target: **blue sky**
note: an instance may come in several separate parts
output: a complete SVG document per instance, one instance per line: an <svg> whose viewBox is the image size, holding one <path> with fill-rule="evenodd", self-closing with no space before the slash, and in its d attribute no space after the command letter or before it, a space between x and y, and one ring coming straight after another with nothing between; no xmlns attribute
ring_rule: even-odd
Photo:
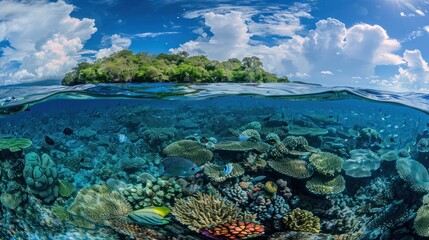
<svg viewBox="0 0 429 240"><path fill-rule="evenodd" d="M240 0L236 1L216 0L76 0L59 1L37 0L0 0L0 85L61 78L80 61L93 61L123 49L152 53L175 52L185 50L192 55L203 54L213 59L224 60L234 57L241 58L252 55L260 57L266 70L281 76L286 75L292 80L303 81L330 86L335 85L378 88L400 91L429 91L429 67L427 62L429 58L429 0L332 0L282 1Z"/></svg>

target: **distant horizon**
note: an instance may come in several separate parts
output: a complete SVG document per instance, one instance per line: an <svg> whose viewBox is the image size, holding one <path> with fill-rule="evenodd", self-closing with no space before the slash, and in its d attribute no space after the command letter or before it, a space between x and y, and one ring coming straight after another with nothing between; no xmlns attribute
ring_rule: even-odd
<svg viewBox="0 0 429 240"><path fill-rule="evenodd" d="M428 2L421 0L382 0L375 3L368 0L361 0L350 2L338 2L314 0L284 2L280 1L263 2L254 0L241 0L230 3L224 0L208 1L165 0L161 1L148 0L140 1L104 0L69 0L65 1L33 0L28 1L7 0L0 2L0 86L34 82L49 79L62 79L78 62L95 60L125 49L153 54L187 51L192 55L204 55L211 59L222 61L231 58L241 59L247 56L258 56L262 61L266 71L282 76L287 76L290 80L332 86L345 86L380 89L392 91L408 91L429 92L429 86L429 45Z"/></svg>

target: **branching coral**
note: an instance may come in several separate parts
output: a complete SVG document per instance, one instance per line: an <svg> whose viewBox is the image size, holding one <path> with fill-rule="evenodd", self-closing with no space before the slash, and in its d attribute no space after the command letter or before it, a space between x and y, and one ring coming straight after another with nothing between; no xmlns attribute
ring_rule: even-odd
<svg viewBox="0 0 429 240"><path fill-rule="evenodd" d="M198 231L202 228L210 227L211 226L228 222L237 219L240 213L240 210L237 205L228 203L225 198L219 198L215 196L201 193L198 193L197 196L188 197L187 199L177 199L175 204L172 208L172 213L180 223L187 225L190 230Z"/></svg>
<svg viewBox="0 0 429 240"><path fill-rule="evenodd" d="M320 232L320 219L316 216L314 216L310 211L299 209L301 208L297 208L288 214L283 218L285 226L286 229L291 230L309 232L313 232L317 233Z"/></svg>
<svg viewBox="0 0 429 240"><path fill-rule="evenodd" d="M204 168L204 172L212 181L217 182L222 182L229 178L232 178L240 176L244 174L244 170L240 165L236 163L232 163L232 170L229 174L225 174L222 167L218 165L210 163L207 163Z"/></svg>
<svg viewBox="0 0 429 240"><path fill-rule="evenodd" d="M309 165L307 161L302 160L288 159L284 159L282 160L274 161L272 160L268 161L268 165L276 171L283 174L287 175L287 176L299 179L303 179L308 178L312 176L314 172L313 168Z"/></svg>
<svg viewBox="0 0 429 240"><path fill-rule="evenodd" d="M211 161L213 154L209 149L205 148L199 144L195 141L189 140L179 140L181 141L174 142L169 145L165 148L162 152L168 156L172 156L181 157L189 159L195 163L199 166L203 165L207 162Z"/></svg>
<svg viewBox="0 0 429 240"><path fill-rule="evenodd" d="M317 176L307 181L306 186L307 189L311 192L317 194L327 195L332 194L336 194L342 192L345 188L345 182L344 178L340 175L337 176L333 178L329 178L324 176Z"/></svg>
<svg viewBox="0 0 429 240"><path fill-rule="evenodd" d="M334 154L326 152L317 152L319 153L314 153L310 156L309 161L316 171L324 175L330 176L334 176L335 173L340 172L341 172L341 167L343 162L342 158Z"/></svg>

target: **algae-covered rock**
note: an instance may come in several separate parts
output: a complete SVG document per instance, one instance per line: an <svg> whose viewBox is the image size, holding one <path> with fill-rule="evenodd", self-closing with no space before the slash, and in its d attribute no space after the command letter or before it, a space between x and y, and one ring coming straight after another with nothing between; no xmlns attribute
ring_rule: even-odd
<svg viewBox="0 0 429 240"><path fill-rule="evenodd" d="M48 204L53 202L59 195L58 178L57 168L55 164L52 160L47 154L43 154L41 159L38 154L34 152L31 152L25 155L25 166L23 174L25 181L30 189L30 192L38 197Z"/></svg>

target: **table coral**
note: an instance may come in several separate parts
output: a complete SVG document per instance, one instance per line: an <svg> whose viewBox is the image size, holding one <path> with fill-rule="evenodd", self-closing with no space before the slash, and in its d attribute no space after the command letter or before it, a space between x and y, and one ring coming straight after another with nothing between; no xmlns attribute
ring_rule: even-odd
<svg viewBox="0 0 429 240"><path fill-rule="evenodd" d="M302 160L290 159L281 159L283 160L278 160L274 161L272 160L268 161L268 165L273 169L278 172L287 176L299 179L303 179L308 178L312 176L314 172L313 168L309 165L307 161Z"/></svg>
<svg viewBox="0 0 429 240"><path fill-rule="evenodd" d="M286 215L283 219L285 226L286 229L290 230L308 232L313 232L317 233L320 232L320 219L316 216L314 216L310 211L299 209L301 208L296 208L291 212Z"/></svg>
<svg viewBox="0 0 429 240"><path fill-rule="evenodd" d="M231 173L227 174L224 174L223 169L223 167L219 165L211 163L209 163L205 165L204 170L204 174L206 174L210 180L214 181L215 182L222 182L226 180L226 179L233 178L240 176L244 174L244 170L241 166L241 165L236 163L232 163L232 169Z"/></svg>
<svg viewBox="0 0 429 240"><path fill-rule="evenodd" d="M338 173L341 172L341 167L343 162L342 158L334 154L326 152L317 152L319 153L314 153L310 156L309 161L316 171L324 175L330 176L334 176L334 174L338 172Z"/></svg>
<svg viewBox="0 0 429 240"><path fill-rule="evenodd" d="M190 140L182 140L171 143L163 149L163 153L168 156L177 157L182 157L188 159L192 161L199 166L200 166L212 160L214 154L210 150L200 145L198 142Z"/></svg>
<svg viewBox="0 0 429 240"><path fill-rule="evenodd" d="M180 223L187 225L190 230L198 231L203 228L236 220L240 214L240 209L234 204L228 203L227 199L211 195L199 193L195 196L191 196L186 199L177 199L175 204L172 208L172 213Z"/></svg>
<svg viewBox="0 0 429 240"><path fill-rule="evenodd" d="M342 192L345 188L345 182L344 178L340 175L337 176L333 178L331 178L323 176L316 176L311 179L307 181L306 186L307 189L311 192L315 194L320 194L324 195L335 194Z"/></svg>
<svg viewBox="0 0 429 240"><path fill-rule="evenodd" d="M371 170L377 170L380 166L381 160L379 156L375 153L369 150L365 149L355 149L350 151L350 158L344 161L342 165L342 169L346 171L346 175L358 178L363 177L367 177L371 176Z"/></svg>
<svg viewBox="0 0 429 240"><path fill-rule="evenodd" d="M419 192L429 192L429 174L427 169L419 162L412 159L405 158L401 158L396 161L396 168L399 175L408 185L412 190Z"/></svg>

